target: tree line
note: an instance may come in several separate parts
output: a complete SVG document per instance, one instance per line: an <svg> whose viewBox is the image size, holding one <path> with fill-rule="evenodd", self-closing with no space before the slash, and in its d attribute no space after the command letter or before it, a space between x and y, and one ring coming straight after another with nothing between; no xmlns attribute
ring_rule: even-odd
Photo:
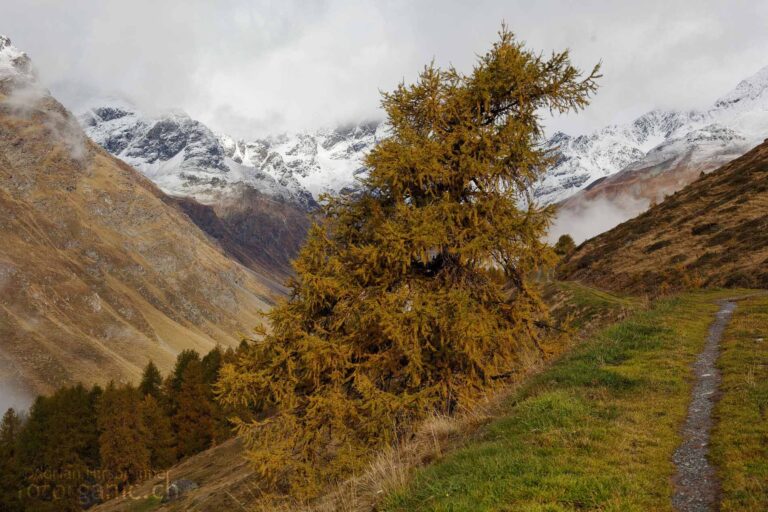
<svg viewBox="0 0 768 512"><path fill-rule="evenodd" d="M0 423L0 499L5 511L76 511L124 493L131 485L158 474L181 459L193 455L225 440L233 434L227 419L229 415L244 413L218 404L214 396L214 386L221 366L236 359L238 353L246 348L244 343L238 350L215 348L202 357L195 350L184 350L178 356L173 371L164 378L155 364L150 361L145 368L139 385L109 383L106 387L77 385L62 387L49 396L38 396L27 414L8 409Z"/></svg>

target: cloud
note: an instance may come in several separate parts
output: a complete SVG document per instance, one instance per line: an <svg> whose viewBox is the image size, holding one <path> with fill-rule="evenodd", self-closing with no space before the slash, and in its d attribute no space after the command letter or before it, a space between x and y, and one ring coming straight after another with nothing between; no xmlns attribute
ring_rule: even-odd
<svg viewBox="0 0 768 512"><path fill-rule="evenodd" d="M725 3L714 0L651 0L644 2L480 0L471 4L458 0L388 1L371 0L271 1L136 0L129 2L87 0L0 0L4 31L31 56L48 83L77 82L133 98L144 110L180 108L220 130L244 136L287 129L307 128L379 116L379 90L389 90L402 79L411 80L429 59L469 70L476 55L488 49L502 20L533 48L548 51L571 47L574 60L585 70L602 58L605 76L600 93L586 113L550 121L550 127L578 133L612 122L625 121L655 106L702 107L734 86L736 82L768 63L768 41L763 24L768 14L768 3L739 0Z"/></svg>
<svg viewBox="0 0 768 512"><path fill-rule="evenodd" d="M23 411L27 410L35 398L29 393L15 389L6 383L0 386L0 416L6 412L8 408L13 408L17 411Z"/></svg>
<svg viewBox="0 0 768 512"><path fill-rule="evenodd" d="M634 217L648 209L649 201L628 197L622 197L620 203L601 198L590 200L583 200L575 205L559 209L549 232L548 241L553 244L562 234L569 234L574 240L578 244L601 233L605 232L621 223Z"/></svg>
<svg viewBox="0 0 768 512"><path fill-rule="evenodd" d="M69 153L73 159L82 162L88 153L87 140L85 135L75 118L67 113L44 104L50 100L49 92L34 80L29 81L25 80L17 83L0 102L2 106L16 116L28 118L39 112L44 111L43 123L50 133L53 139L61 144ZM2 273L0 273L0 285L2 285Z"/></svg>

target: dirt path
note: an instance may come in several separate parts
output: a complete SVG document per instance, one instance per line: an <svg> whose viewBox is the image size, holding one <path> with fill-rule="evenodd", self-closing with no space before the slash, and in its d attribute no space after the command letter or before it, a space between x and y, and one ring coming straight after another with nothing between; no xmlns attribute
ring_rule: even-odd
<svg viewBox="0 0 768 512"><path fill-rule="evenodd" d="M694 365L695 382L685 424L683 430L683 441L675 453L673 459L677 469L674 479L675 490L672 501L674 507L681 512L697 512L714 511L718 509L717 502L719 490L719 484L714 469L707 459L713 411L721 378L716 363L719 353L719 344L727 323L736 307L736 303L732 301L723 301L714 321L710 328L706 344Z"/></svg>

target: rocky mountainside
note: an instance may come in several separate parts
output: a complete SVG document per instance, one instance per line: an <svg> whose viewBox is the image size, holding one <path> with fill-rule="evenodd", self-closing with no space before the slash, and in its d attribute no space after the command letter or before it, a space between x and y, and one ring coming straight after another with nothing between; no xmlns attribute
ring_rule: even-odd
<svg viewBox="0 0 768 512"><path fill-rule="evenodd" d="M687 287L710 286L768 288L768 140L742 156L711 173L706 174L641 215L582 244L561 266L560 273L563 278L577 280L614 290L655 293Z"/></svg>
<svg viewBox="0 0 768 512"><path fill-rule="evenodd" d="M710 171L742 154L762 141L768 131L768 66L738 84L734 89L716 101L710 108L699 111L652 111L623 126L608 126L591 134L573 137L558 132L548 142L548 148L558 148L561 155L558 163L543 181L536 195L545 203L559 202L582 190L605 186L600 183L607 177L622 172L626 174L651 169L660 173L682 166L695 167L700 171ZM637 186L633 192L647 198L662 199L664 194L677 190L640 190Z"/></svg>
<svg viewBox="0 0 768 512"><path fill-rule="evenodd" d="M702 173L709 172L740 156L763 140L768 133L768 66L738 84L736 88L713 103L712 107L699 111L653 111L624 126L610 126L587 136L571 137L558 133L550 142L550 147L559 147L562 157L543 182L537 194L542 202L561 202L560 225L555 226L556 233L572 231L579 238L592 236L637 214L693 181Z"/></svg>
<svg viewBox="0 0 768 512"><path fill-rule="evenodd" d="M205 204L215 203L233 187L244 185L265 195L295 204L305 209L312 209L322 193L340 193L355 187L355 177L364 171L361 159L384 133L384 128L375 122L305 133L283 134L255 140L237 140L222 134L216 134L203 124L182 113L169 113L155 117L146 116L124 99L90 99L91 106L84 107L78 118L86 133L108 151L141 171L170 195L192 197Z"/></svg>
<svg viewBox="0 0 768 512"><path fill-rule="evenodd" d="M258 274L230 259L218 242L201 231L175 202L139 173L89 140L73 116L36 83L27 58L4 38L0 42L0 257L0 395L17 386L38 394L72 381L95 382L135 379L150 358L167 370L181 349L192 348L207 352L216 344L232 345L239 342L239 332L246 332L259 321L259 311L269 306L274 296L284 290L268 273Z"/></svg>
<svg viewBox="0 0 768 512"><path fill-rule="evenodd" d="M246 141L215 133L203 124L182 113L170 113L153 117L145 115L125 100L113 98L101 99L91 98L82 108L78 119L88 136L108 151L140 171L169 195L178 199L189 215L201 228L222 242L238 260L252 268L269 270L283 276L290 274L290 260L296 255L310 224L308 212L314 209L322 193L342 193L355 189L357 176L364 172L363 157L383 135L386 129L374 122L307 133L287 134ZM204 207L191 207L190 198Z"/></svg>
<svg viewBox="0 0 768 512"><path fill-rule="evenodd" d="M153 118L145 116L123 99L91 99L91 105L83 108L80 120L89 136L112 153L138 168L170 194L192 196L206 203L211 190L229 183L243 182L268 195L287 199L308 207L323 192L337 193L354 186L354 177L365 172L362 163L363 156L386 134L386 127L375 122L312 132L279 135L247 141L216 134L202 124L179 112ZM544 204L560 202L600 180L624 170L630 172L661 164L685 160L710 170L741 154L759 142L768 124L768 68L764 68L716 101L711 108L699 111L654 110L625 125L611 125L586 135L572 136L558 131L544 145L559 154L559 161L538 186L536 197Z"/></svg>

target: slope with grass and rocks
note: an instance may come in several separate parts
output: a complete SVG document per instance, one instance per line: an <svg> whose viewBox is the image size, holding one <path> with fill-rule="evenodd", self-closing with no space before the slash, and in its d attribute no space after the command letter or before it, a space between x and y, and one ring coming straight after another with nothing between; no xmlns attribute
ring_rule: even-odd
<svg viewBox="0 0 768 512"><path fill-rule="evenodd" d="M706 286L768 288L768 142L764 142L744 155L694 182L644 213L584 243L575 250L560 267L559 276L564 279L581 281L602 288L655 294L683 288Z"/></svg>
<svg viewBox="0 0 768 512"><path fill-rule="evenodd" d="M268 307L284 289L279 281L267 272L255 273L231 259L219 243L200 230L189 217L149 180L90 141L82 131L74 117L37 82L28 57L0 37L0 263L0 399L9 389L24 388L33 396L73 382L135 381L150 358L167 370L180 350L190 348L206 352L218 344L233 346L240 342L238 332L247 332L261 319L259 311Z"/></svg>

